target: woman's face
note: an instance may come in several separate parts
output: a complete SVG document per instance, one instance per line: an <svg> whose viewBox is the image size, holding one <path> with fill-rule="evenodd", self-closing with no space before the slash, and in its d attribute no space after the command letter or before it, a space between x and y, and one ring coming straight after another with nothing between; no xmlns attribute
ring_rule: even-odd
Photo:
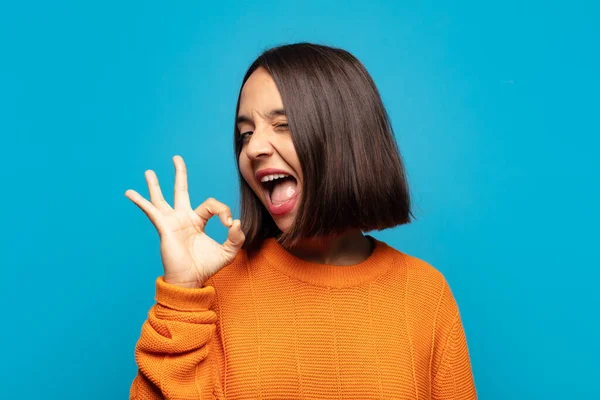
<svg viewBox="0 0 600 400"><path fill-rule="evenodd" d="M267 70L261 67L252 73L242 88L237 123L242 143L242 147L239 157L239 163L241 174L271 215L280 230L284 233L293 223L300 200L303 177L299 161L292 140L279 90Z"/></svg>

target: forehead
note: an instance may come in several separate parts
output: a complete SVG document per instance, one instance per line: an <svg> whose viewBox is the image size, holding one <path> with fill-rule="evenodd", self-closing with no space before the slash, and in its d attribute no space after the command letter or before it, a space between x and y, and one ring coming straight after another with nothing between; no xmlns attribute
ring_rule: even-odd
<svg viewBox="0 0 600 400"><path fill-rule="evenodd" d="M249 114L254 111L261 112L265 112L277 108L283 108L282 100L278 89L273 79L266 69L261 67L254 71L245 83L240 96L240 114Z"/></svg>

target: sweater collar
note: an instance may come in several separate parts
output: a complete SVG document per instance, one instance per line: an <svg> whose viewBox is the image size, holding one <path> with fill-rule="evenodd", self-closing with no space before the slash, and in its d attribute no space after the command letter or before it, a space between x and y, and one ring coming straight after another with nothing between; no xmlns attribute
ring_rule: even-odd
<svg viewBox="0 0 600 400"><path fill-rule="evenodd" d="M266 238L261 245L258 255L271 267L290 277L313 285L335 287L343 287L352 286L371 281L385 273L391 266L393 258L394 250L385 243L374 238L369 235L365 235L374 245L371 253L368 258L358 264L343 266L315 263L304 260L295 256L282 247L275 238Z"/></svg>

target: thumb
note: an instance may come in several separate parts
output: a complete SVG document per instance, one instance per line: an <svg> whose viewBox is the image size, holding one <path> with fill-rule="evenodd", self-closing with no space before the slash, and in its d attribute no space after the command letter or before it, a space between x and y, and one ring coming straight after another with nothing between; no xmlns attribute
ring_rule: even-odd
<svg viewBox="0 0 600 400"><path fill-rule="evenodd" d="M233 221L233 222L228 232L228 236L227 240L223 244L223 249L228 256L232 259L236 256L238 252L241 248L245 240L245 236L241 229L241 220L237 219Z"/></svg>

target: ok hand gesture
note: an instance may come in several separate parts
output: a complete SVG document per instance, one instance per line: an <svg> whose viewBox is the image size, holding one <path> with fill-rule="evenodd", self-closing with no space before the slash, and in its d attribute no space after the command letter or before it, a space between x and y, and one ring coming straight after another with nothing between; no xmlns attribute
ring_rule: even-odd
<svg viewBox="0 0 600 400"><path fill-rule="evenodd" d="M233 220L229 207L213 198L208 199L194 210L191 207L188 191L187 172L183 157L173 156L176 173L174 197L174 207L170 206L163 197L156 174L151 170L146 171L145 175L149 188L150 202L132 189L126 190L125 195L145 213L157 230L160 238L160 249L164 272L164 282L178 286L191 288L202 287L205 281L225 266L232 262L241 248L245 239L240 220ZM217 243L205 233L205 227L208 221L213 215L218 215L223 225L229 228L228 237L223 244Z"/></svg>

